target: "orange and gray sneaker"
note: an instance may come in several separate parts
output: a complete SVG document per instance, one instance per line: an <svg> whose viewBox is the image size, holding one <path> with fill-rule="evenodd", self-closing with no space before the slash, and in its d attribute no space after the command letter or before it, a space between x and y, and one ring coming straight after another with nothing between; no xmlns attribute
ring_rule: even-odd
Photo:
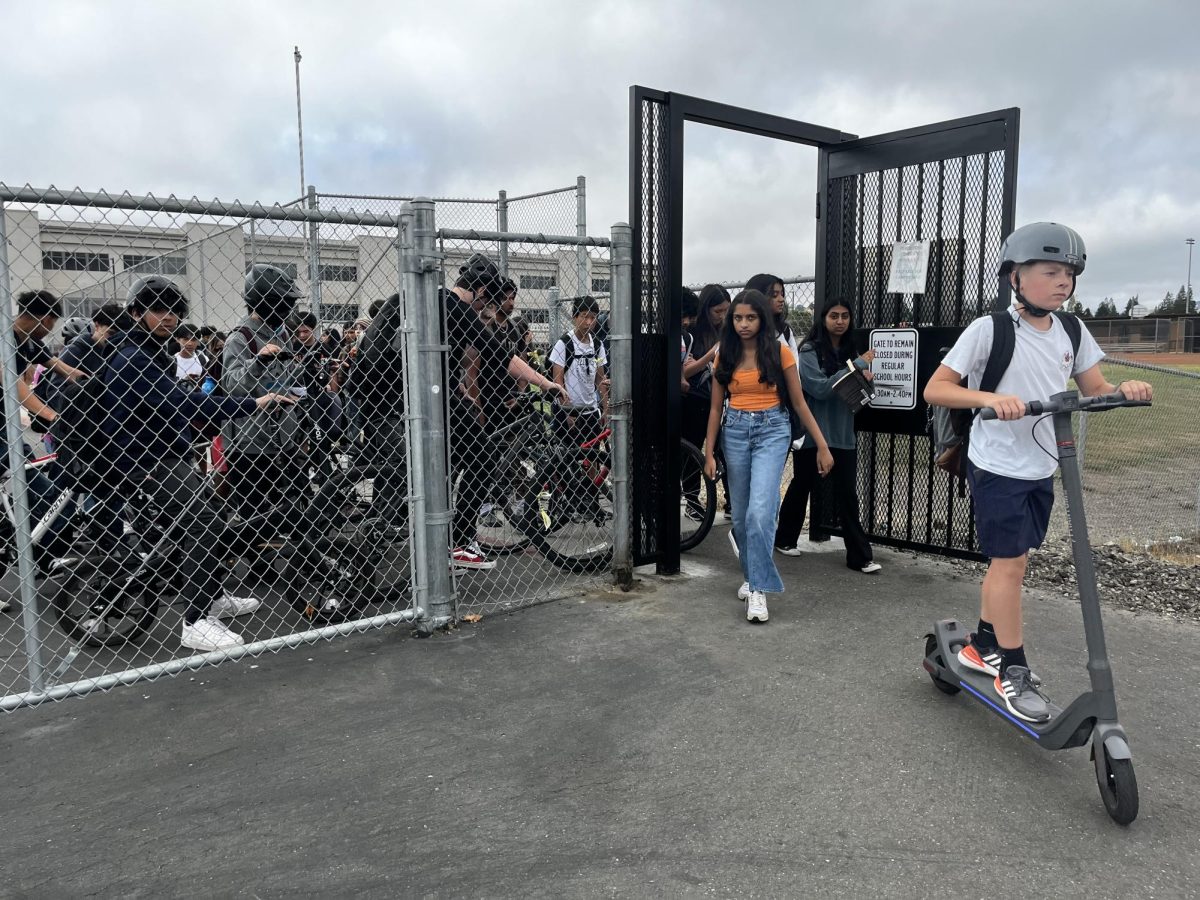
<svg viewBox="0 0 1200 900"><path fill-rule="evenodd" d="M1048 701L1035 684L1029 669L1023 666L1009 665L1005 670L1003 675L998 675L994 681L995 692L1004 702L1009 711L1016 717L1032 723L1044 723L1050 719L1050 711Z"/></svg>
<svg viewBox="0 0 1200 900"><path fill-rule="evenodd" d="M959 663L969 670L993 677L999 677L1002 664L1002 654L999 648L982 649L975 644L975 635L972 633L970 642L958 652L957 656ZM1043 681L1037 674L1030 671L1031 683L1036 687L1040 687Z"/></svg>
<svg viewBox="0 0 1200 900"><path fill-rule="evenodd" d="M957 658L961 665L973 671L995 677L999 675L1002 661L1002 657L999 648L981 649L975 644L975 637L973 633L971 641L957 653Z"/></svg>

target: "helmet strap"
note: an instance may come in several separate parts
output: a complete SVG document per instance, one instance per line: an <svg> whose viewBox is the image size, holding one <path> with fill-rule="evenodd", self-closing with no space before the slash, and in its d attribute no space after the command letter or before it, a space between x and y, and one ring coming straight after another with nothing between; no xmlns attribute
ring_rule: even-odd
<svg viewBox="0 0 1200 900"><path fill-rule="evenodd" d="M1037 306L1028 301L1021 292L1020 283L1020 271L1014 273L1015 275L1015 285L1014 289L1017 300L1027 313L1035 318L1043 318L1051 314L1051 310L1046 309ZM1072 278L1073 282L1071 296L1074 296L1077 276L1073 275Z"/></svg>

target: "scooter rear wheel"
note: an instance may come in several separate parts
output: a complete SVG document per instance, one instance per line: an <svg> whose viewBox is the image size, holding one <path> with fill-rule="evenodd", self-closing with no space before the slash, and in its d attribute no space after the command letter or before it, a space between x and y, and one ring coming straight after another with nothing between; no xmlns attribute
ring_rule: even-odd
<svg viewBox="0 0 1200 900"><path fill-rule="evenodd" d="M933 673L929 673L931 680L936 688L941 692L948 695L955 695L961 690L958 685L945 681ZM930 634L926 636L925 655L927 659L936 652L938 648L936 635ZM944 667L946 663L939 654L934 658L937 664Z"/></svg>
<svg viewBox="0 0 1200 900"><path fill-rule="evenodd" d="M1106 810L1112 819L1120 825L1128 825L1136 819L1139 811L1139 799L1137 783L1132 761L1128 759L1113 759L1101 741L1098 747L1093 743L1093 756L1098 787Z"/></svg>

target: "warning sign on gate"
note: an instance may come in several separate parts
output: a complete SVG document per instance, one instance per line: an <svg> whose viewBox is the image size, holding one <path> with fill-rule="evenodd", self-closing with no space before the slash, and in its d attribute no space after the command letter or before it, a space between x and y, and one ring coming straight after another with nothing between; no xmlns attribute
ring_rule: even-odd
<svg viewBox="0 0 1200 900"><path fill-rule="evenodd" d="M926 281L930 251L930 241L897 242L893 244L887 292L923 294L926 292Z"/></svg>
<svg viewBox="0 0 1200 900"><path fill-rule="evenodd" d="M873 408L911 410L916 408L918 385L918 334L916 329L877 329L870 332L870 347L874 352L874 359L871 365L876 398L870 404Z"/></svg>

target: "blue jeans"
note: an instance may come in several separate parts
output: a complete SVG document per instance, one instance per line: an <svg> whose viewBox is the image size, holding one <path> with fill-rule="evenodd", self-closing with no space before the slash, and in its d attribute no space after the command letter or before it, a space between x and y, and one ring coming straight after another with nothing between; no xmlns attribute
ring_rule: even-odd
<svg viewBox="0 0 1200 900"><path fill-rule="evenodd" d="M777 407L766 411L749 412L728 408L724 415L722 436L732 513L732 526L745 579L752 591L783 592L784 585L772 558L782 477L791 441L790 417L785 409Z"/></svg>

